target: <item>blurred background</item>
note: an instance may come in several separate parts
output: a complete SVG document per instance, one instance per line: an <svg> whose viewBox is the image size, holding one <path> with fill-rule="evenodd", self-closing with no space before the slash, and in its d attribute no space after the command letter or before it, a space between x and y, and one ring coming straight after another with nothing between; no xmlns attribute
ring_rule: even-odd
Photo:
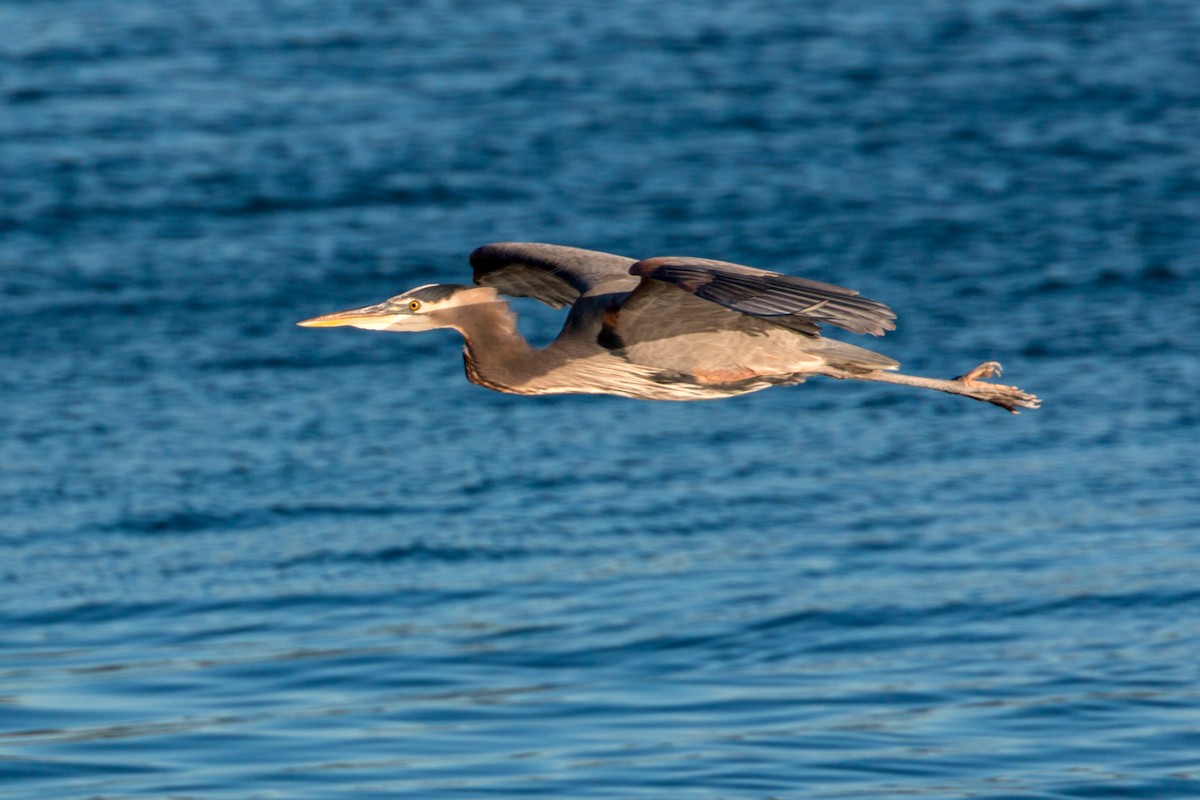
<svg viewBox="0 0 1200 800"><path fill-rule="evenodd" d="M1200 796L1200 492L1196 484L1200 382L1200 10L1185 0L927 0L923 2L389 2L385 0L0 0L0 796L19 798L664 797L1182 798ZM467 383L454 334L397 335L297 329L295 320L383 299L420 283L466 281L471 248L495 240L549 241L644 257L677 253L725 259L847 285L896 308L900 329L872 346L919 374L950 377L990 358L1046 406L1017 416L966 399L895 387L814 382L719 402L658 404L603 397L506 397ZM551 338L562 314L519 303L531 340Z"/></svg>

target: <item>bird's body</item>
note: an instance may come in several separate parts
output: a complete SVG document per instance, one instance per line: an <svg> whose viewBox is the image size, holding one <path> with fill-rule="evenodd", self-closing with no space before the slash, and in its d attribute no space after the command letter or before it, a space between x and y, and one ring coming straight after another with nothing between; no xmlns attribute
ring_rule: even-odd
<svg viewBox="0 0 1200 800"><path fill-rule="evenodd" d="M563 246L529 243L498 243L480 247L470 255L476 286L434 285L418 287L377 305L329 314L299 323L310 326L350 325L377 330L457 329L463 336L466 373L470 381L501 392L528 395L574 393L609 394L648 400L689 400L721 398L801 382L814 375L908 384L974 397L1009 409L1037 407L1038 399L1012 387L977 380L998 373L998 365L990 361L962 378L948 381L897 374L898 362L866 349L820 336L820 322L876 336L894 328L891 309L841 287L723 262L687 257L664 257L641 260ZM572 305L560 335L545 348L532 348L517 329L516 316L500 294L537 299L555 307Z"/></svg>

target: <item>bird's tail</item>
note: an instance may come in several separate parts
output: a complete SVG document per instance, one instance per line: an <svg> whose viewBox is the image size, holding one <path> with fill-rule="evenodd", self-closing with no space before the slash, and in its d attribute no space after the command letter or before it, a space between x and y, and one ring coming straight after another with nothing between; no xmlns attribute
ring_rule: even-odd
<svg viewBox="0 0 1200 800"><path fill-rule="evenodd" d="M871 372L881 370L894 370L900 366L899 362L868 349L841 341L821 337L808 345L817 355L832 367L852 373Z"/></svg>

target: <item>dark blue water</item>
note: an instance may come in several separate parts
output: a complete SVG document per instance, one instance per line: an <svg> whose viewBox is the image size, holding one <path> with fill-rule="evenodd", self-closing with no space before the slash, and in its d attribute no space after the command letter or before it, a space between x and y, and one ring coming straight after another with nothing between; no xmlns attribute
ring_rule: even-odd
<svg viewBox="0 0 1200 800"><path fill-rule="evenodd" d="M1200 15L1192 2L1099 0L798 3L201 2L0 1L0 796L18 798L608 797L613 798L1200 798ZM379 300L420 283L464 280L470 248L492 240L549 241L642 256L689 253L773 268L858 288L899 311L899 331L874 345L915 373L950 377L992 357L1046 406L1018 417L960 398L894 387L820 382L712 403L656 404L601 397L510 398L466 383L454 335L300 330L296 319ZM550 337L561 316L522 304L532 339Z"/></svg>

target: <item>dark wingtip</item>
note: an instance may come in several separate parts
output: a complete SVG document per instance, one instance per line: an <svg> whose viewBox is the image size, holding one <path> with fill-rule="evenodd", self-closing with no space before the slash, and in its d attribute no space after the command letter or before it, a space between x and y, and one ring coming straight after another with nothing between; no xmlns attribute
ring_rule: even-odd
<svg viewBox="0 0 1200 800"><path fill-rule="evenodd" d="M478 262L486 261L495 257L496 250L510 244L506 242L495 242L479 246L472 250L469 256L470 263L474 265Z"/></svg>
<svg viewBox="0 0 1200 800"><path fill-rule="evenodd" d="M515 248L542 247L547 246L539 243L508 241L486 243L477 247L471 251L469 258L473 263L476 259L488 259L503 258L510 259L515 257L511 250Z"/></svg>
<svg viewBox="0 0 1200 800"><path fill-rule="evenodd" d="M469 261L474 273L473 282L478 285L483 285L483 277L487 273L500 268L507 264L519 259L514 257L509 248L520 246L523 243L515 242L493 242L476 247L469 255Z"/></svg>

